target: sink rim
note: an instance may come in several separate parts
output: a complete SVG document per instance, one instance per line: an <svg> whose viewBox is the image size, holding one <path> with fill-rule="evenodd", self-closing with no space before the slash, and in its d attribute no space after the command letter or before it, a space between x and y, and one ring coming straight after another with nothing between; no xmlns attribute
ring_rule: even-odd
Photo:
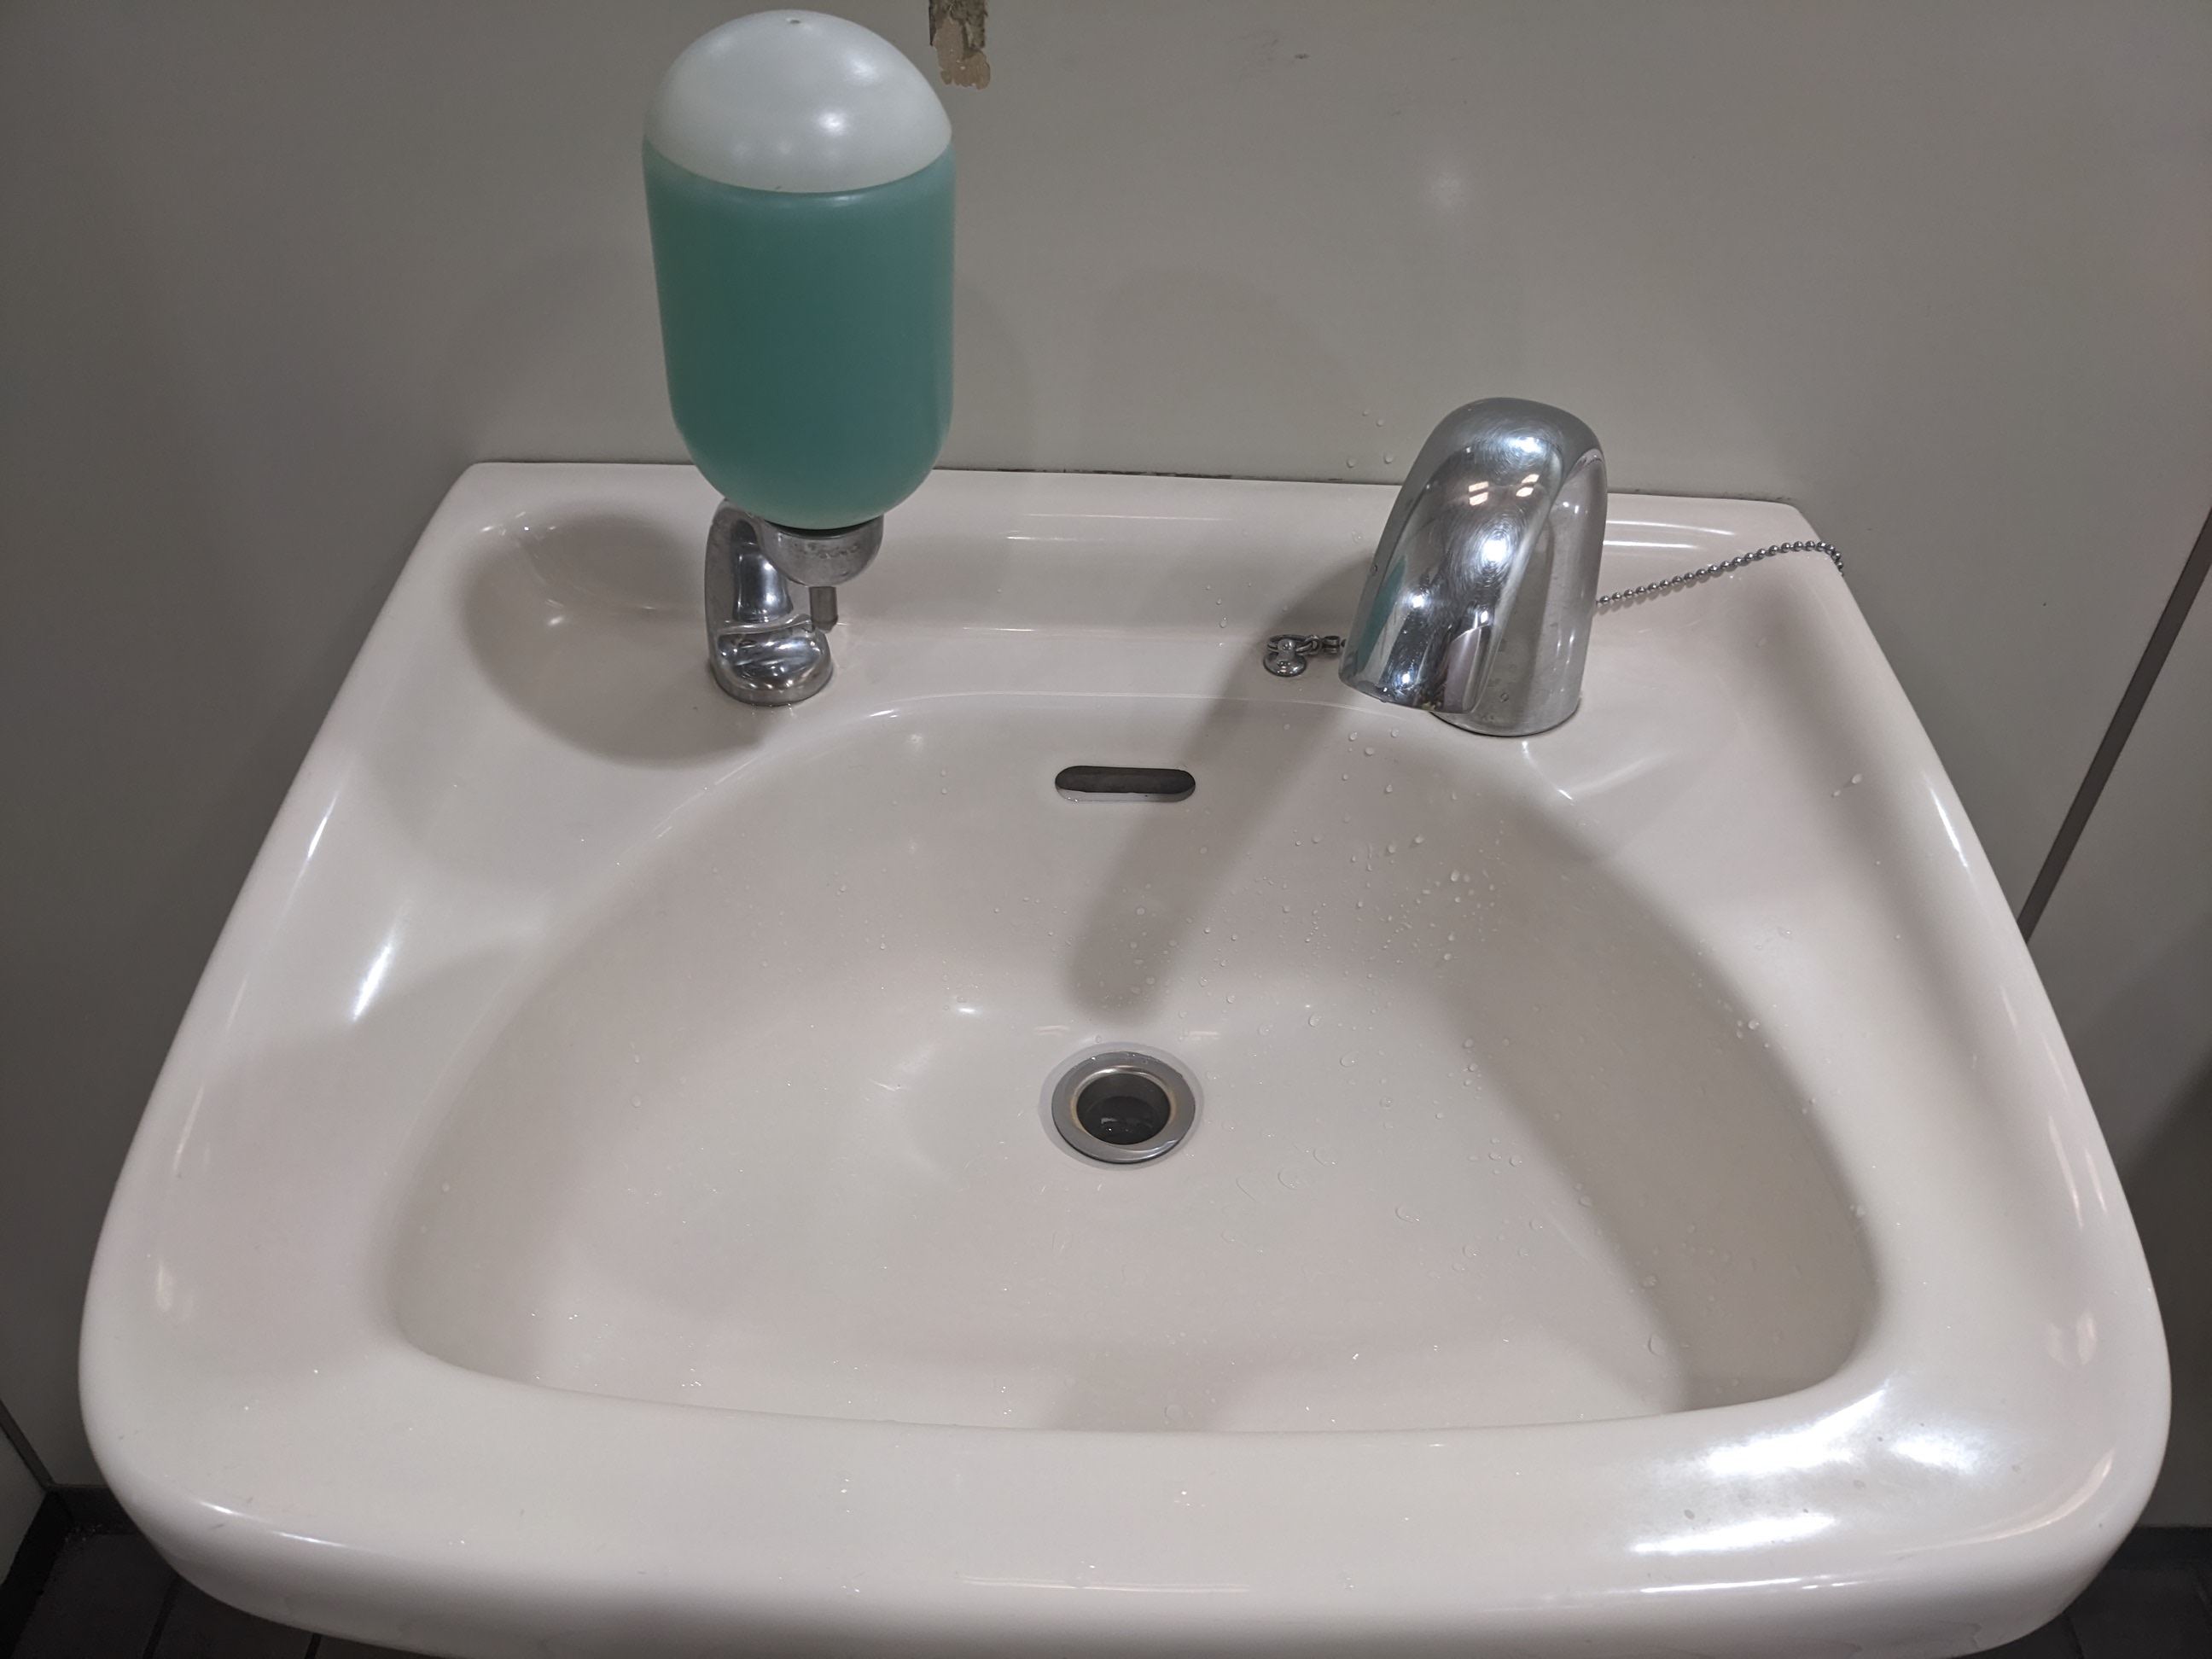
<svg viewBox="0 0 2212 1659"><path fill-rule="evenodd" d="M1843 727L1881 744L1904 778L1875 799L1883 844L1905 854L1941 959L1931 965L2007 1079L1930 1125L1905 1101L1862 1103L1903 1140L2008 1131L1992 1184L2036 1201L2040 1260L2002 1260L1911 1170L1885 1172L1867 1228L1878 1297L1872 1329L1842 1371L1802 1392L1698 1412L1586 1425L1243 1435L921 1426L719 1412L555 1392L462 1370L408 1346L346 1250L318 1240L291 1267L307 1284L295 1326L217 1330L163 1303L164 1252L189 1245L195 1184L230 1179L210 1150L250 1161L252 1121L194 1123L209 1085L263 1041L239 1012L325 826L374 838L383 807L361 776L408 681L429 661L469 682L456 614L469 555L483 529L592 499L707 517L710 492L679 467L501 464L471 468L426 529L273 826L186 1015L118 1184L94 1271L83 1340L84 1400L95 1453L121 1499L180 1569L227 1599L327 1630L489 1652L540 1626L652 1649L733 1629L843 1633L974 1652L1042 1640L1272 1644L1295 1630L1376 1650L1482 1638L1540 1649L1640 1632L1729 1652L1810 1629L2031 1629L2094 1571L2146 1499L2165 1436L2164 1343L2124 1197L2039 980L1951 787L1848 592L1822 561L1780 559L1728 581L1601 617L1595 640L1697 625L1719 601L1759 607L1818 648L1808 664ZM1387 487L939 473L892 520L893 554L975 520L1051 508L1179 508L1115 529L1161 556L1267 542L1280 566L1227 630L1242 648L1356 559L1389 504ZM1607 555L1641 575L1812 532L1795 510L1765 503L1614 496ZM854 592L840 684L897 698L896 670L941 652L957 622L890 620L924 585L911 559L903 576ZM1875 1468L1880 1445L1933 1421L2035 1443L2045 1455L1975 1480L1930 1462L1919 1487L1849 1487L1839 1470ZM1991 1300L2041 1311L2057 1344L2041 1396L1980 1320ZM1185 1577L1081 1583L1080 1539L1137 1539ZM1742 1504L1750 1475L1817 1503L1828 1524L1792 1535L1786 1504ZM574 776L634 784L638 767L539 734ZM1654 520L1684 526L1676 550L1614 549L1613 533ZM1876 1164L1869 1123L1836 1121L1847 1179ZM305 1221L260 1188L275 1237ZM1170 610L1167 637L1147 663L1192 650ZM2073 1194L2072 1239L2046 1206L2059 1188ZM1911 1249L1934 1235L1956 1251L1938 1263ZM736 1471L763 1499L730 1504ZM842 1563L869 1561L860 1594Z"/></svg>

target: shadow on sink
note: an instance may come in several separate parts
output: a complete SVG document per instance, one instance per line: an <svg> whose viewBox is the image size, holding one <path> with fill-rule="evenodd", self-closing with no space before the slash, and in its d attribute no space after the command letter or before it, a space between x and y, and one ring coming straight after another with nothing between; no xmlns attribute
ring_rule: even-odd
<svg viewBox="0 0 2212 1659"><path fill-rule="evenodd" d="M593 508L493 527L483 532L465 599L465 623L471 647L489 678L520 714L572 744L609 758L648 765L683 764L750 746L779 712L750 708L721 695L713 684L706 664L702 603L704 527L695 542L678 538L655 520Z"/></svg>
<svg viewBox="0 0 2212 1659"><path fill-rule="evenodd" d="M1486 748L1429 720L1231 678L1218 696L942 696L845 727L735 777L636 865L459 1073L395 1242L393 1299L410 1340L458 1364L550 1386L710 1406L900 1421L1111 1429L1430 1428L1643 1415L1769 1397L1832 1375L1855 1346L1872 1298L1869 1264L1832 1166L1766 1042L1661 915L1573 839L1514 744ZM1103 1173L1052 1142L1037 1111L1042 1081L1071 1052L1104 1039L1155 1044L1200 1071L1207 1103L1190 1141L1158 1165ZM1061 765L1182 762L1200 779L1189 801L1121 806L1068 803L1051 786ZM876 826L863 858L838 854L855 823ZM804 940L804 972L776 952Z"/></svg>

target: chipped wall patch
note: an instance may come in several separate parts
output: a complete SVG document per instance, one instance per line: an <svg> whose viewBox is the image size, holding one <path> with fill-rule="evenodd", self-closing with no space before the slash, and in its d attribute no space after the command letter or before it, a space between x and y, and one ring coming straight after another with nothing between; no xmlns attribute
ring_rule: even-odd
<svg viewBox="0 0 2212 1659"><path fill-rule="evenodd" d="M929 0L929 36L937 54L942 80L947 84L979 88L988 86L992 71L984 51L987 21L988 0Z"/></svg>

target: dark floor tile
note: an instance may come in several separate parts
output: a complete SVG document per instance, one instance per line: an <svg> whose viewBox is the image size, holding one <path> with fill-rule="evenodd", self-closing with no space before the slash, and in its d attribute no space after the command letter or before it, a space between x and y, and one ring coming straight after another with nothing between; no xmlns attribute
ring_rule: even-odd
<svg viewBox="0 0 2212 1659"><path fill-rule="evenodd" d="M2202 1571L2212 1567L2212 1528L2147 1527L2135 1529L2124 1540L2110 1564L2119 1568L2189 1565Z"/></svg>
<svg viewBox="0 0 2212 1659"><path fill-rule="evenodd" d="M2028 1635L2001 1647L1984 1650L1978 1659L2081 1659L2081 1651L2063 1616Z"/></svg>
<svg viewBox="0 0 2212 1659"><path fill-rule="evenodd" d="M325 1637L321 1638L315 1650L314 1659L422 1659L422 1656L369 1645L340 1638Z"/></svg>
<svg viewBox="0 0 2212 1659"><path fill-rule="evenodd" d="M2212 1653L2212 1620L2192 1572L2184 1565L2148 1566L2116 1565L2107 1568L2074 1603L2068 1615L2086 1659L2204 1659Z"/></svg>
<svg viewBox="0 0 2212 1659"><path fill-rule="evenodd" d="M43 1500L0 1583L0 1656L13 1654L72 1529L62 1500L50 1492Z"/></svg>
<svg viewBox="0 0 2212 1659"><path fill-rule="evenodd" d="M133 1659L144 1654L156 1631L175 1577L143 1538L130 1534L96 1534L72 1536L64 1546L16 1648L15 1659Z"/></svg>
<svg viewBox="0 0 2212 1659"><path fill-rule="evenodd" d="M149 1659L305 1659L313 1638L309 1633L272 1623L228 1606L185 1583L180 1582Z"/></svg>
<svg viewBox="0 0 2212 1659"><path fill-rule="evenodd" d="M138 1530L112 1492L104 1486L66 1486L57 1488L54 1494L68 1514L74 1531L130 1534Z"/></svg>

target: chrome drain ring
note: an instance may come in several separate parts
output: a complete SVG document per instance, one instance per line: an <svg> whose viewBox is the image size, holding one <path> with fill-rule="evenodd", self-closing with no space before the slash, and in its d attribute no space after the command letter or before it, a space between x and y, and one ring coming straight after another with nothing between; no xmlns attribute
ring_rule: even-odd
<svg viewBox="0 0 2212 1659"><path fill-rule="evenodd" d="M1048 1113L1054 1127L1069 1147L1086 1158L1109 1164L1134 1164L1156 1159L1176 1149L1187 1138L1197 1120L1198 1097L1195 1085L1179 1065L1155 1053L1121 1046L1089 1051L1061 1066L1048 1088Z"/></svg>

